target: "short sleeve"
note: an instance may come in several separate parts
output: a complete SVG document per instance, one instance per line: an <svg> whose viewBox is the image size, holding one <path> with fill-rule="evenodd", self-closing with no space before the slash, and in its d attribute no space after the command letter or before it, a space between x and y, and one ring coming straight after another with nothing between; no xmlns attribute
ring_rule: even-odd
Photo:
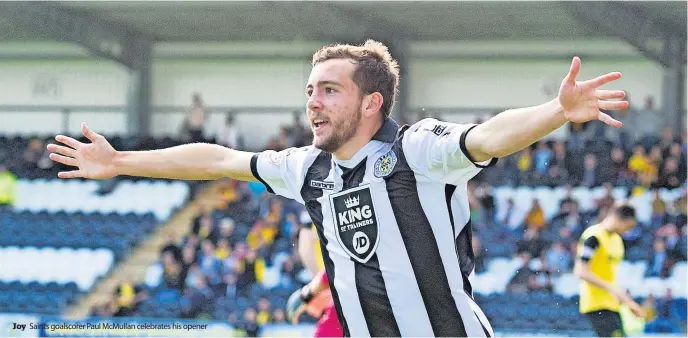
<svg viewBox="0 0 688 338"><path fill-rule="evenodd" d="M589 236L583 243L582 249L578 252L578 256L580 260L587 262L592 258L596 250L599 246L599 240L594 236Z"/></svg>
<svg viewBox="0 0 688 338"><path fill-rule="evenodd" d="M456 184L467 181L476 175L479 171L496 163L496 158L482 162L475 162L468 153L465 144L465 139L468 132L477 125L466 125L440 121L429 118L418 122L406 130L402 140L403 149L406 159L412 170L434 180L440 181L447 184Z"/></svg>
<svg viewBox="0 0 688 338"><path fill-rule="evenodd" d="M254 177L264 184L269 192L288 198L293 199L303 204L303 200L300 195L300 191L303 183L309 158L314 157L310 146L301 148L291 148L280 151L268 150L253 155L251 162L251 170ZM314 161L310 158L310 162Z"/></svg>

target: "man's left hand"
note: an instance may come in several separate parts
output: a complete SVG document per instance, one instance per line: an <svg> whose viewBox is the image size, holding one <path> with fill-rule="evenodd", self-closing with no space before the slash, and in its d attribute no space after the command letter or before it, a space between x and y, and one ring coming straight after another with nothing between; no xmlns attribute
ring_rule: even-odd
<svg viewBox="0 0 688 338"><path fill-rule="evenodd" d="M622 126L621 122L600 111L600 109L607 110L620 110L628 108L629 102L622 100L625 96L625 92L621 90L603 90L598 88L606 84L619 79L622 76L620 72L614 72L599 76L593 79L584 81L575 81L578 75L581 67L581 59L574 56L569 72L562 82L559 91L558 99L564 111L566 119L572 122L580 123L595 120L599 120L611 126L618 128Z"/></svg>

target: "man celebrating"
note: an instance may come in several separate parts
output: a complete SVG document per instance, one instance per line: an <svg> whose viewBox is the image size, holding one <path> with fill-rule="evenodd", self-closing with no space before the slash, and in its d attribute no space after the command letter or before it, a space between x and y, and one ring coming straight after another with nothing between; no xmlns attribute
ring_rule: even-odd
<svg viewBox="0 0 688 338"><path fill-rule="evenodd" d="M622 123L599 111L627 108L624 91L602 90L597 88L622 77L620 73L611 73L586 81L576 81L582 63L575 57L555 99L538 106L508 110L479 125L461 125L428 119L400 128L390 117L399 81L399 66L382 43L369 40L361 46L345 45L326 46L314 53L311 73L305 88L307 112L314 138L312 146L275 152L248 153L210 144L191 144L153 151L125 152L115 150L104 137L82 125L82 132L93 143L85 144L65 136L55 138L66 146L50 145L51 159L79 169L58 173L59 177L104 179L119 175L196 180L215 180L223 177L264 183L270 192L294 199L305 205L316 227L332 295L345 336L493 336L491 326L473 299L468 277L474 268L466 187L467 181L499 158L523 149L570 121L579 122L598 120L619 128Z"/></svg>

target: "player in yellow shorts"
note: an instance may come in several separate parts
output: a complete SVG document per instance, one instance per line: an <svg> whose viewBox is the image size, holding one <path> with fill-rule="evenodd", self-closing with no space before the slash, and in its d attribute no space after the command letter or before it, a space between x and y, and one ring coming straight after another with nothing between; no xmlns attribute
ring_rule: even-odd
<svg viewBox="0 0 688 338"><path fill-rule="evenodd" d="M627 305L636 316L644 316L642 308L623 290L615 284L617 264L624 259L624 246L621 235L633 229L636 225L635 210L632 206L621 204L613 208L601 222L590 227L584 231L578 243L577 258L574 269L574 274L581 279L580 292L580 312L589 319L598 336L603 337L625 336L619 314L619 308L621 304Z"/></svg>

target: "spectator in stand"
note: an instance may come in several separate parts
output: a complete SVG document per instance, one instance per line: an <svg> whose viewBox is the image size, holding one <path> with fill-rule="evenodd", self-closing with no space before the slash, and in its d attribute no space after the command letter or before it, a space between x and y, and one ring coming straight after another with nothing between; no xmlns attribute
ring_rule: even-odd
<svg viewBox="0 0 688 338"><path fill-rule="evenodd" d="M535 161L535 171L538 176L544 176L547 172L550 165L552 161L552 151L544 140L541 140L536 143L536 150L534 155Z"/></svg>
<svg viewBox="0 0 688 338"><path fill-rule="evenodd" d="M659 189L654 189L653 192L654 197L652 201L652 212L650 222L650 226L652 229L656 229L667 222L667 209L666 202L663 200L661 198Z"/></svg>
<svg viewBox="0 0 688 338"><path fill-rule="evenodd" d="M531 272L529 276L528 285L528 291L545 291L552 292L553 287L550 270L545 261L544 257L536 257L530 261L528 268Z"/></svg>
<svg viewBox="0 0 688 338"><path fill-rule="evenodd" d="M531 147L526 147L521 151L515 154L517 162L517 167L522 177L526 177L531 171L532 167L532 151Z"/></svg>
<svg viewBox="0 0 688 338"><path fill-rule="evenodd" d="M555 141L553 144L552 161L552 165L557 165L562 169L567 172L569 171L569 167L568 167L570 160L567 160L568 156L566 149L566 144L562 141Z"/></svg>
<svg viewBox="0 0 688 338"><path fill-rule="evenodd" d="M237 279L236 275L232 272L227 273L223 274L223 280L226 286L226 288L224 292L225 297L229 300L236 300L237 294Z"/></svg>
<svg viewBox="0 0 688 338"><path fill-rule="evenodd" d="M569 123L568 151L573 155L570 156L576 157L581 153L585 151L585 147L586 143L589 138L588 132L586 129L589 123Z"/></svg>
<svg viewBox="0 0 688 338"><path fill-rule="evenodd" d="M237 275L237 295L241 297L249 297L251 288L251 287L259 281L262 274L261 270L264 270L265 264L262 258L258 257L255 250L249 250L244 257L239 256L235 272Z"/></svg>
<svg viewBox="0 0 688 338"><path fill-rule="evenodd" d="M236 244L242 240L239 234L235 233L235 229L236 225L234 220L229 217L225 217L220 220L219 225L219 229L218 240L225 240L232 246Z"/></svg>
<svg viewBox="0 0 688 338"><path fill-rule="evenodd" d="M626 153L622 147L616 147L612 149L610 156L611 160L610 168L609 170L612 175L610 175L612 178L611 183L617 186L621 186L628 187L632 186L635 182L635 173L631 170L627 160Z"/></svg>
<svg viewBox="0 0 688 338"><path fill-rule="evenodd" d="M288 132L290 140L293 140L293 147L301 147L309 145L312 143L312 137L311 133L310 128L306 128L302 122L303 112L295 111L293 114L293 123Z"/></svg>
<svg viewBox="0 0 688 338"><path fill-rule="evenodd" d="M263 297L259 300L258 305L258 310L256 318L256 323L261 327L268 324L272 321L271 312L271 305L268 299Z"/></svg>
<svg viewBox="0 0 688 338"><path fill-rule="evenodd" d="M140 287L140 286L125 282L118 285L115 291L113 300L115 310L113 314L114 317L129 317L135 312L141 302L148 298L147 292Z"/></svg>
<svg viewBox="0 0 688 338"><path fill-rule="evenodd" d="M185 277L183 274L182 267L179 262L175 261L173 256L171 252L167 252L162 256L163 266L163 279L164 283L167 288L176 289L181 292L184 287L184 281Z"/></svg>
<svg viewBox="0 0 688 338"><path fill-rule="evenodd" d="M248 194L246 190L247 185L242 183L239 181L228 178L223 178L219 184L219 188L221 196L218 205L221 209L226 209L232 204L244 201Z"/></svg>
<svg viewBox="0 0 688 338"><path fill-rule="evenodd" d="M196 236L200 240L208 239L213 243L217 242L217 232L215 228L215 221L212 215L213 209L207 207L203 213L195 218L193 222L192 230L192 234Z"/></svg>
<svg viewBox="0 0 688 338"><path fill-rule="evenodd" d="M286 315L283 309L278 308L273 312L272 319L272 323L275 324L287 324L286 317Z"/></svg>
<svg viewBox="0 0 688 338"><path fill-rule="evenodd" d="M672 290L668 288L663 298L657 301L656 305L657 311L657 316L655 320L646 324L645 333L681 333L680 319L674 312L672 306L673 299Z"/></svg>
<svg viewBox="0 0 688 338"><path fill-rule="evenodd" d="M677 199L673 205L673 209L672 213L674 214L675 219L674 223L679 227L685 228L687 223L688 201L687 194L687 190L685 187L681 189L681 195L679 199Z"/></svg>
<svg viewBox="0 0 688 338"><path fill-rule="evenodd" d="M664 226L665 230L663 234L663 237L665 241L667 251L669 252L669 257L672 264L679 260L683 260L683 257L685 257L685 247L682 247L681 242L685 243L685 237L682 242L679 232L678 228L674 223L669 223Z"/></svg>
<svg viewBox="0 0 688 338"><path fill-rule="evenodd" d="M541 184L550 187L558 187L564 185L571 180L567 171L561 167L557 164L552 164L549 168L546 176L541 180Z"/></svg>
<svg viewBox="0 0 688 338"><path fill-rule="evenodd" d="M667 157L671 147L677 140L674 136L674 132L672 127L664 127L661 134L661 138L657 146L662 152L664 157Z"/></svg>
<svg viewBox="0 0 688 338"><path fill-rule="evenodd" d="M185 246L182 250L181 269L181 279L185 281L188 279L188 275L190 270L192 266L196 265L197 267L198 259L196 253L195 245L189 243L189 244Z"/></svg>
<svg viewBox="0 0 688 338"><path fill-rule="evenodd" d="M162 248L160 253L161 257L167 252L170 252L175 260L179 262L181 262L183 257L181 248L176 244L176 240L172 234L167 234L166 237L166 241Z"/></svg>
<svg viewBox="0 0 688 338"><path fill-rule="evenodd" d="M216 140L217 144L234 149L242 149L244 148L240 133L235 123L235 112L231 111L227 111L225 118L225 122L218 131L216 135Z"/></svg>
<svg viewBox="0 0 688 338"><path fill-rule="evenodd" d="M202 241L202 253L199 259L199 265L201 270L207 281L208 286L217 291L216 289L221 288L222 276L222 262L217 257L215 247L210 240L207 239Z"/></svg>
<svg viewBox="0 0 688 338"><path fill-rule="evenodd" d="M277 230L273 223L269 222L264 219L259 219L254 225L248 235L246 240L251 250L260 250L269 246L273 243Z"/></svg>
<svg viewBox="0 0 688 338"><path fill-rule="evenodd" d="M45 149L43 141L38 138L34 138L29 141L29 144L22 154L21 158L22 160L20 165L21 171L26 173L31 178L36 178L43 177L47 173L44 171L53 168L55 163L48 158L50 152Z"/></svg>
<svg viewBox="0 0 688 338"><path fill-rule="evenodd" d="M600 209L609 210L615 203L615 199L613 196L613 188L612 184L608 183L605 183L604 186L605 191L605 195L601 198L596 200L595 203L597 208ZM598 218L602 219L606 216L601 216Z"/></svg>
<svg viewBox="0 0 688 338"><path fill-rule="evenodd" d="M194 263L189 266L189 268L185 270L184 279L184 284L186 288L192 287L196 285L198 280L205 277L203 272L200 267L198 263Z"/></svg>
<svg viewBox="0 0 688 338"><path fill-rule="evenodd" d="M217 259L221 262L222 262L230 256L232 252L231 246L228 240L229 239L223 238L221 237L218 241L218 243L215 254Z"/></svg>
<svg viewBox="0 0 688 338"><path fill-rule="evenodd" d="M4 209L12 207L16 198L17 176L8 170L7 167L0 163L0 212Z"/></svg>
<svg viewBox="0 0 688 338"><path fill-rule="evenodd" d="M523 251L518 253L516 257L522 265L516 272L509 282L507 286L508 292L515 293L521 293L528 292L530 288L531 278L535 274L530 268L529 263L532 257L527 251Z"/></svg>
<svg viewBox="0 0 688 338"><path fill-rule="evenodd" d="M546 225L546 221L544 211L542 208L538 199L533 199L531 208L528 212L526 216L524 221L528 229L532 228L538 231L542 230Z"/></svg>
<svg viewBox="0 0 688 338"><path fill-rule="evenodd" d="M581 186L591 187L595 187L602 183L599 181L600 171L598 166L597 157L593 154L590 153L585 155L584 160L584 166L582 174L579 182Z"/></svg>
<svg viewBox="0 0 688 338"><path fill-rule="evenodd" d="M482 182L479 187L475 189L474 194L475 197L480 204L480 205L484 210L486 214L485 218L490 220L494 219L496 213L496 209L495 200L493 194L492 189L489 184Z"/></svg>
<svg viewBox="0 0 688 338"><path fill-rule="evenodd" d="M255 308L247 308L244 312L243 320L237 322L236 327L241 330L245 331L247 337L258 337L259 332L260 328L256 321L257 314Z"/></svg>
<svg viewBox="0 0 688 338"><path fill-rule="evenodd" d="M22 159L25 165L29 169L35 169L37 166L40 158L44 151L43 143L40 139L36 138L32 138L29 142L27 147L22 154Z"/></svg>
<svg viewBox="0 0 688 338"><path fill-rule="evenodd" d="M567 250L562 242L557 241L547 250L546 257L546 264L550 273L555 276L571 271L572 265L572 258L569 250Z"/></svg>
<svg viewBox="0 0 688 338"><path fill-rule="evenodd" d="M663 162L661 172L657 181L657 184L659 187L671 189L679 188L682 182L680 178L681 175L679 171L679 162L677 158L673 157L669 157Z"/></svg>
<svg viewBox="0 0 688 338"><path fill-rule="evenodd" d="M518 253L526 252L532 257L539 257L545 249L546 249L547 245L546 241L540 238L540 232L535 228L527 228L522 239L517 242L517 249Z"/></svg>
<svg viewBox="0 0 688 338"><path fill-rule="evenodd" d="M510 231L514 231L522 225L523 215L516 207L514 202L512 198L508 198L506 207L499 209L496 216L497 218L496 223L506 228Z"/></svg>
<svg viewBox="0 0 688 338"><path fill-rule="evenodd" d="M648 261L647 276L651 277L655 277L666 278L668 273L669 259L664 240L661 238L657 238L654 242L653 252Z"/></svg>
<svg viewBox="0 0 688 338"><path fill-rule="evenodd" d="M195 93L192 97L192 102L187 115L184 120L182 128L182 132L181 139L187 142L204 142L204 128L206 121L206 108L199 93Z"/></svg>
<svg viewBox="0 0 688 338"><path fill-rule="evenodd" d="M207 309L209 308L214 295L213 290L208 285L204 276L200 274L199 278L195 279L193 284L185 289L184 295L181 302L182 308L182 318L197 318L207 313Z"/></svg>
<svg viewBox="0 0 688 338"><path fill-rule="evenodd" d="M645 148L641 145L636 145L634 148L633 154L628 161L628 167L635 175L635 177L639 185L648 188L655 179L656 181L657 169L651 159L646 153Z"/></svg>

